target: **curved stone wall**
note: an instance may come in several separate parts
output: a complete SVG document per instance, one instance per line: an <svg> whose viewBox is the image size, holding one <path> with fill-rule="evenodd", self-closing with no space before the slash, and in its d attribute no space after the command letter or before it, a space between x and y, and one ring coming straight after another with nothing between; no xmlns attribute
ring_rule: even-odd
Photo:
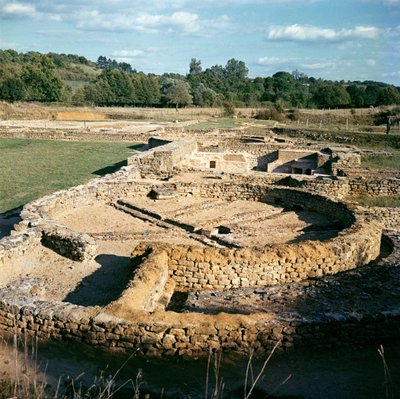
<svg viewBox="0 0 400 399"><path fill-rule="evenodd" d="M225 249L198 246L147 244L137 247L132 256L142 256L143 260L129 284L117 300L103 308L79 306L64 302L47 301L41 294L41 282L26 279L0 290L0 329L10 332L37 334L39 338L75 340L121 350L139 349L141 353L152 354L161 353L169 355L180 354L206 353L210 350L234 350L245 352L252 348L262 351L270 348L278 342L284 347L315 345L331 345L337 342L353 344L397 337L400 321L398 309L388 309L382 312L358 314L356 319L352 312L312 317L294 313L278 316L267 312L247 315L221 313L217 315L165 312L165 307L174 290L219 290L243 287L263 287L275 284L295 283L311 277L328 276L364 265L379 256L381 227L347 204L299 189L290 189L263 183L261 179L247 181L241 177L216 183L151 182L138 179L138 170L132 167L126 167L116 173L72 189L58 192L27 205L21 215L23 219L13 236L0 240L0 266L6 271L9 259L23 256L32 248L39 245L54 227L53 214L61 209L91 204L99 201L108 203L134 195L147 195L152 188L162 186L175 191L179 195L220 198L227 200L241 199L277 203L289 208L301 206L305 209L321 209L342 223L344 229L334 238L324 241L308 241L295 244L267 246L259 248ZM87 236L59 226L63 233L53 235L50 245L56 250L69 237L70 253L80 253L77 259L84 260L94 255L95 242ZM304 179L304 188L320 187L322 193L329 193L330 186L335 193L347 191L351 184L346 180L328 180ZM393 261L398 263L400 240L397 236ZM392 216L389 212L385 219L389 220Z"/></svg>

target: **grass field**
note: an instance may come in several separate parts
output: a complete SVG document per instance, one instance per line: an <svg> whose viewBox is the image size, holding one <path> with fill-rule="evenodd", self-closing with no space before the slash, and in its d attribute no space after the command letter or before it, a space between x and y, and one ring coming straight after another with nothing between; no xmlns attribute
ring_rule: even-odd
<svg viewBox="0 0 400 399"><path fill-rule="evenodd" d="M384 207L393 208L400 207L400 199L398 198L386 196L372 197L365 195L361 195L359 196L349 197L348 199L351 201L359 202L358 203L363 206L376 207Z"/></svg>
<svg viewBox="0 0 400 399"><path fill-rule="evenodd" d="M392 156L388 156L380 155L376 156L366 157L362 159L362 166L377 170L389 170L393 169L400 170L400 152L395 152Z"/></svg>
<svg viewBox="0 0 400 399"><path fill-rule="evenodd" d="M72 142L37 140L15 139L0 139L0 213L17 207L42 196L60 189L71 187L88 181L92 178L112 172L126 164L126 159L133 153L137 143Z"/></svg>

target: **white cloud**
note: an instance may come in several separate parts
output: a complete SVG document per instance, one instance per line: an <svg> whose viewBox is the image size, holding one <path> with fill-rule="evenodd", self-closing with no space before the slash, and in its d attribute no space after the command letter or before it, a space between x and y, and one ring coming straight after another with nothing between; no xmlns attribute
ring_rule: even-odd
<svg viewBox="0 0 400 399"><path fill-rule="evenodd" d="M68 21L74 24L78 29L94 31L118 31L161 32L177 32L186 34L209 35L217 31L230 29L229 18L225 15L210 19L200 18L199 14L188 9L177 9L171 12L175 7L167 7L165 2L157 0L138 0L134 2L124 0L104 1L100 0L96 2L91 0L71 0L68 4L64 2L53 2L49 0L27 0L23 3L0 0L0 17L26 18L49 19L53 21ZM175 0L174 4L177 8L186 2L179 0ZM160 12L152 12L155 8ZM165 8L165 12L160 11Z"/></svg>
<svg viewBox="0 0 400 399"><path fill-rule="evenodd" d="M170 15L154 15L146 13L142 13L137 15L126 15L120 14L108 15L102 14L97 11L92 11L79 17L77 26L82 29L89 30L129 31L139 31L156 32L163 28L182 30L186 32L196 30L198 29L196 23L199 15L181 12L177 12Z"/></svg>
<svg viewBox="0 0 400 399"><path fill-rule="evenodd" d="M6 15L12 16L16 16L31 15L35 14L36 11L34 7L30 5L17 2L13 2L11 3L6 3L1 9L2 13Z"/></svg>
<svg viewBox="0 0 400 399"><path fill-rule="evenodd" d="M157 0L138 0L134 2L123 0L96 1L92 0L75 0L55 2L50 0L27 0L23 3L17 1L11 2L0 0L0 17L11 18L31 18L56 21L63 21L71 23L78 29L89 31L101 31L124 32L135 31L151 33L163 32L168 33L194 34L208 37L216 32L231 30L230 19L225 15L218 16L209 19L203 18L196 12L191 11L195 6L187 4L187 8L179 8L186 4L187 0L173 0L167 3Z"/></svg>
<svg viewBox="0 0 400 399"><path fill-rule="evenodd" d="M378 62L374 59L367 59L366 61L367 65L372 67L376 65L377 63Z"/></svg>
<svg viewBox="0 0 400 399"><path fill-rule="evenodd" d="M277 57L260 57L258 60L258 64L263 65L278 65L293 61L293 59Z"/></svg>
<svg viewBox="0 0 400 399"><path fill-rule="evenodd" d="M136 57L141 56L145 53L141 50L117 50L119 51L115 51L112 53L114 56L123 57L133 58Z"/></svg>
<svg viewBox="0 0 400 399"><path fill-rule="evenodd" d="M32 1L23 3L19 2L7 2L0 0L0 18L26 19L45 20L43 21L49 20L59 22L63 19L61 15L53 13L48 10L43 12L38 9L39 3L36 7Z"/></svg>
<svg viewBox="0 0 400 399"><path fill-rule="evenodd" d="M385 77L394 78L398 78L396 77L400 78L400 71L392 71L394 72L387 73L383 73L383 76Z"/></svg>
<svg viewBox="0 0 400 399"><path fill-rule="evenodd" d="M314 63L306 63L300 64L300 67L305 69L308 70L321 70L332 69L336 68L336 64L332 62L316 62Z"/></svg>
<svg viewBox="0 0 400 399"><path fill-rule="evenodd" d="M213 20L200 19L199 14L182 11L178 11L171 14L152 14L148 13L130 14L103 14L97 11L90 11L76 16L76 24L79 29L96 31L100 30L113 31L135 31L153 33L161 32L172 33L174 32L186 34L207 35L223 29L229 29L229 19L226 15Z"/></svg>
<svg viewBox="0 0 400 399"><path fill-rule="evenodd" d="M372 26L357 26L351 29L344 29L338 30L309 25L305 25L293 24L295 25L281 26L269 26L267 29L267 39L273 41L284 41L307 42L336 42L347 41L357 39L374 39L378 37L379 33L379 29Z"/></svg>
<svg viewBox="0 0 400 399"><path fill-rule="evenodd" d="M314 73L326 75L327 72L331 73L339 68L344 63L336 59L327 61L326 59L306 57L278 57L273 56L269 57L259 57L257 64L263 66L267 71L274 72L278 71L278 70L290 72L296 69L307 74L313 75Z"/></svg>
<svg viewBox="0 0 400 399"><path fill-rule="evenodd" d="M166 33L173 33L194 34L202 36L209 36L216 32L224 31L228 32L232 29L229 18L225 15L220 16L215 19L201 19L198 14L184 11L178 11L171 14L151 14L147 13L131 14L103 14L96 11L89 11L91 12L82 13L76 16L77 20L76 25L79 29L86 30L99 31L103 30L110 31L135 31L151 33L165 32Z"/></svg>

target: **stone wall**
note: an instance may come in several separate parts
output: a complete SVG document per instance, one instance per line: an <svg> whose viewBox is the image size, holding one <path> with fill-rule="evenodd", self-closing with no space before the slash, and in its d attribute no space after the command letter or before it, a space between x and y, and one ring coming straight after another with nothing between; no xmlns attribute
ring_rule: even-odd
<svg viewBox="0 0 400 399"><path fill-rule="evenodd" d="M194 170L199 169L204 170L211 169L218 172L222 172L229 171L235 173L241 173L249 171L249 165L250 163L245 155L241 154L231 153L215 153L210 152L206 153L197 153L193 155L189 162L190 167L194 169Z"/></svg>
<svg viewBox="0 0 400 399"><path fill-rule="evenodd" d="M197 145L195 141L189 141L182 140L170 143L162 146L156 147L143 153L136 154L132 157L128 158L128 165L134 166L139 172L142 177L146 177L159 176L163 174L168 174L172 173L174 169L178 168L184 161L188 161L196 150L197 149Z"/></svg>
<svg viewBox="0 0 400 399"><path fill-rule="evenodd" d="M371 218L375 220L383 225L385 229L392 230L400 230L400 208L396 208L374 207L368 207L365 213Z"/></svg>
<svg viewBox="0 0 400 399"><path fill-rule="evenodd" d="M261 248L227 249L179 246L165 249L168 253L170 273L180 289L213 289L220 290L243 287L255 287L299 281L311 277L317 277L355 268L368 263L379 255L380 247L381 229L373 223L364 221L361 216L357 216L344 204L332 201L323 197L296 190L278 189L265 190L265 188L252 186L236 194L236 198L257 199L267 200L267 202L279 200L280 206L295 207L301 206L309 210L322 209L334 219L338 220L347 228L340 233L338 237L322 242L305 242L294 244L269 246ZM206 197L214 195L231 197L230 190L221 190L219 194L207 192ZM237 192L237 186L232 186L232 190ZM218 185L219 190L224 185Z"/></svg>
<svg viewBox="0 0 400 399"><path fill-rule="evenodd" d="M209 351L235 351L239 353L245 353L252 349L262 353L277 345L284 348L301 347L324 348L337 344L344 345L360 345L366 343L380 343L397 338L400 325L400 317L397 310L387 311L377 314L358 314L356 322L353 312L345 313L330 319L328 315L304 320L293 315L273 319L269 314L245 315L231 315L223 313L217 315L189 314L178 314L174 312L159 312L151 313L136 311L131 312L129 320L124 320L90 307L83 307L61 302L48 302L12 288L0 291L0 330L10 333L35 335L40 339L71 340L121 351L136 351L140 354L153 355L208 355Z"/></svg>
<svg viewBox="0 0 400 399"><path fill-rule="evenodd" d="M90 236L86 234L76 232L69 229L64 226L54 224L43 228L42 237L42 244L63 256L76 261L84 261L93 259L96 255L97 245L94 239Z"/></svg>
<svg viewBox="0 0 400 399"><path fill-rule="evenodd" d="M398 180L377 181L356 179L317 179L310 177L293 178L283 175L268 175L264 173L240 174L228 174L226 180L215 183L172 182L150 184L139 180L140 161L133 161L135 166L129 166L112 175L93 180L87 184L52 194L25 206L21 216L23 220L14 235L0 240L0 263L3 279L12 258L21 257L41 242L43 234L52 223L52 215L55 211L102 201L108 203L134 195L145 195L155 186L165 186L181 195L221 198L228 200L240 199L278 202L286 207L301 206L305 209L322 209L347 227L336 237L326 241L243 249L222 249L192 246L154 247L119 299L103 309L96 307L82 307L62 302L48 302L40 294L40 282L27 282L23 285L0 289L0 330L12 333L37 335L40 339L74 340L104 347L130 351L136 349L145 354L190 355L199 353L208 354L209 350L233 350L245 353L251 348L261 351L269 349L277 343L286 348L308 346L330 346L335 343L354 344L398 337L400 318L397 308L376 314L355 315L350 313L305 319L293 314L273 317L269 314L227 315L180 314L162 309L174 287L174 282L180 290L209 288L222 289L233 287L260 286L331 274L363 265L378 256L381 233L380 228L347 205L327 198L298 190L283 189L279 186L291 185L339 198L350 193L366 192L372 195L399 195ZM375 212L389 226L398 220L398 210L379 210ZM180 156L178 149L176 158L169 155L168 160L180 162L186 155ZM52 245L56 246L63 242L61 233ZM141 255L146 248L138 249Z"/></svg>
<svg viewBox="0 0 400 399"><path fill-rule="evenodd" d="M375 145L379 143L385 146L395 148L400 148L400 135L389 135L370 133L356 133L336 132L325 130L314 130L310 129L306 130L286 128L272 128L273 132L279 135L296 138L296 139L303 138L309 140L334 142L344 144L351 144L363 146L364 145Z"/></svg>
<svg viewBox="0 0 400 399"><path fill-rule="evenodd" d="M41 245L42 234L40 230L32 228L21 232L16 232L11 236L5 237L0 240L0 267L1 271L0 276L0 287L7 284L15 273L22 272L22 267L20 271L15 265L15 262L11 262L12 259L13 261L22 259L30 251Z"/></svg>
<svg viewBox="0 0 400 399"><path fill-rule="evenodd" d="M204 155L209 152L213 153L218 152L222 154L226 153L229 154L245 154L249 164L249 169L265 170L267 164L276 160L278 155L277 151L282 148L286 148L290 145L283 143L267 143L263 144L257 143L245 143L236 139L219 141L217 145L201 144L198 145L199 156Z"/></svg>
<svg viewBox="0 0 400 399"><path fill-rule="evenodd" d="M32 129L22 130L19 129L15 130L10 129L8 130L2 129L0 132L0 138L36 139L38 139L72 141L82 141L127 142L134 142L139 143L147 140L158 132L128 133L130 132L92 132L88 131L84 132L80 130L56 129L40 129L30 128ZM157 130L162 134L163 129Z"/></svg>
<svg viewBox="0 0 400 399"><path fill-rule="evenodd" d="M177 288L183 290L205 289L210 290L225 290L233 288L252 287L261 287L270 285L297 282L310 277L320 277L330 274L334 274L361 266L376 258L379 254L381 232L371 224L365 224L364 229L347 231L346 238L342 237L322 243L310 242L299 244L283 245L260 249L219 250L214 248L176 246L168 251L170 272L177 284Z"/></svg>
<svg viewBox="0 0 400 399"><path fill-rule="evenodd" d="M149 253L152 252L152 248L141 245L132 254L135 263L139 261L141 262L140 266L134 271L134 276L119 298L111 303L106 308L107 312L122 318L128 318L132 311L139 310L144 310L148 312L153 312L159 307L163 308L167 305L175 287L175 282L169 278L167 253L163 252L159 252L149 257Z"/></svg>
<svg viewBox="0 0 400 399"><path fill-rule="evenodd" d="M400 179L377 179L357 178L353 178L349 180L349 195L358 195L367 194L371 196L393 196L397 197L400 196Z"/></svg>

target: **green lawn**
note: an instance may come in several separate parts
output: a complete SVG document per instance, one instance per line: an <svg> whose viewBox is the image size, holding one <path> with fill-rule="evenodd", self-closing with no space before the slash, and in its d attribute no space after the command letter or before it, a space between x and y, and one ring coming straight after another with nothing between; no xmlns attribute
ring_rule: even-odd
<svg viewBox="0 0 400 399"><path fill-rule="evenodd" d="M138 143L83 142L74 142L20 139L0 139L0 213L14 208L52 192L84 183L92 178L112 172L127 164L126 159L132 155Z"/></svg>

